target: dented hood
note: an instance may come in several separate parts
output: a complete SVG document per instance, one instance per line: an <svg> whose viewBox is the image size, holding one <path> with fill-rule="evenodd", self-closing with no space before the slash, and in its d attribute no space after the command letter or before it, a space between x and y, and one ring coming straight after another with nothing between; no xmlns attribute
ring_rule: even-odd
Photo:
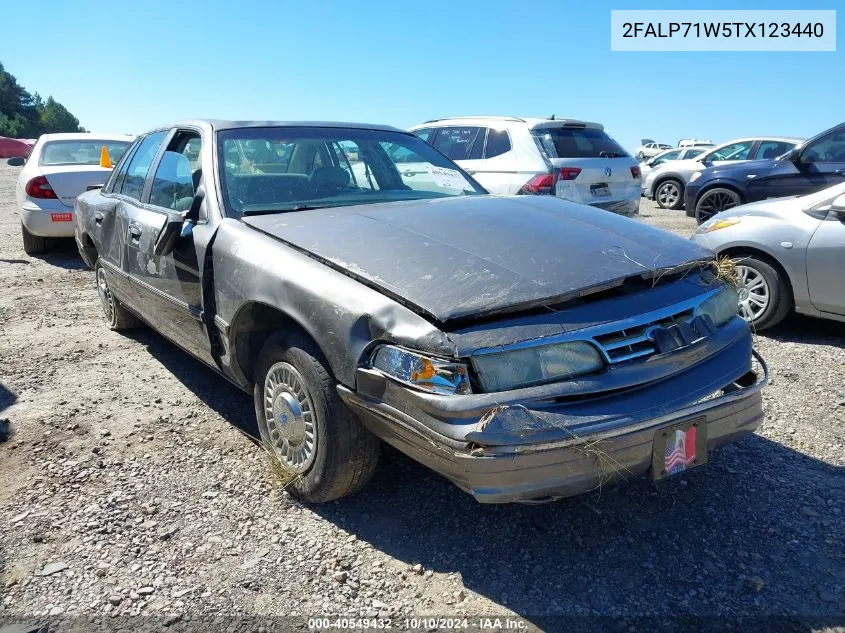
<svg viewBox="0 0 845 633"><path fill-rule="evenodd" d="M632 275L652 276L655 271L711 257L706 249L672 234L602 210L546 196L471 196L455 198L330 208L244 217L243 223L276 238L381 291L427 317L443 322L528 309L554 303L601 289Z"/></svg>

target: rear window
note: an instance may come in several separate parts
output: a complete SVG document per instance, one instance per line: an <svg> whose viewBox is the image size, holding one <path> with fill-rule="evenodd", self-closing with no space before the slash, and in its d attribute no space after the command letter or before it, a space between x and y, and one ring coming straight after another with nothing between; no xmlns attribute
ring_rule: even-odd
<svg viewBox="0 0 845 633"><path fill-rule="evenodd" d="M118 141L78 140L67 140L65 141L49 141L43 146L39 163L45 166L68 165L99 165L101 157L101 149L105 145L112 164L117 163L131 143Z"/></svg>
<svg viewBox="0 0 845 633"><path fill-rule="evenodd" d="M602 130L591 128L544 128L532 130L532 134L541 150L550 158L584 158L607 157L628 157L629 155L620 145Z"/></svg>

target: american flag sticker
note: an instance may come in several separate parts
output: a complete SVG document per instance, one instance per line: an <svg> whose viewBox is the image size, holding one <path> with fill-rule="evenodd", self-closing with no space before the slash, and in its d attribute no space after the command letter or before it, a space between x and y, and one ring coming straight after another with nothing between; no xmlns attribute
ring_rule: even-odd
<svg viewBox="0 0 845 633"><path fill-rule="evenodd" d="M696 460L696 440L697 426L691 426L686 431L677 429L672 432L666 439L664 454L664 469L667 474L674 474L682 472Z"/></svg>

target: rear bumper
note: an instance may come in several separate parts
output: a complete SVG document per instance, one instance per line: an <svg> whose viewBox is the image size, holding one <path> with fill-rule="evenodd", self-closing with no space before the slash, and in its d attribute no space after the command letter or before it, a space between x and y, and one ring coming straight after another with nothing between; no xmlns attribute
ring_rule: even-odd
<svg viewBox="0 0 845 633"><path fill-rule="evenodd" d="M42 206L36 206L32 204L26 204L22 207L20 215L23 226L33 235L44 237L72 237L74 233L74 224L73 209L66 206L55 200L55 204L46 204Z"/></svg>
<svg viewBox="0 0 845 633"><path fill-rule="evenodd" d="M389 387L379 399L340 386L340 396L372 433L447 478L485 504L553 499L577 495L594 489L610 481L643 475L651 469L655 434L671 426L694 419L706 429L708 451L752 433L763 419L761 390L768 378L765 363L760 359L761 374L750 369L750 341L707 360L692 369L645 388L604 395L585 400L518 399L481 410L461 406L459 410L424 410L429 404L418 404ZM744 354L747 362L735 361ZM452 432L456 426L463 430L459 433Z"/></svg>

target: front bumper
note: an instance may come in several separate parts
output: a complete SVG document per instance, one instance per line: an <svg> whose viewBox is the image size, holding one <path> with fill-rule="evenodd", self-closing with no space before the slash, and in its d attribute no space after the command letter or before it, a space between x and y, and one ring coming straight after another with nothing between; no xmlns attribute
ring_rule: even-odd
<svg viewBox="0 0 845 633"><path fill-rule="evenodd" d="M686 209L689 215L694 217L698 195L701 189L698 183L688 183L685 189L684 194L685 209Z"/></svg>
<svg viewBox="0 0 845 633"><path fill-rule="evenodd" d="M75 224L74 225L73 207L68 207L57 201L48 200L40 206L32 203L26 203L21 209L20 215L23 226L33 235L44 237L73 237Z"/></svg>
<svg viewBox="0 0 845 633"><path fill-rule="evenodd" d="M643 475L650 470L655 433L693 418L706 428L708 451L752 433L763 420L761 389L768 379L765 363L759 358L762 375L750 369L750 361L740 367L727 357L731 355L750 357L750 347L741 347L712 357L690 370L645 387L586 399L549 398L506 402L483 411L468 407L450 411L433 410L430 398L411 406L387 391L381 399L339 386L340 396L372 433L447 478L485 504L555 499L588 492L614 480ZM459 435L449 432L455 426L465 430Z"/></svg>

